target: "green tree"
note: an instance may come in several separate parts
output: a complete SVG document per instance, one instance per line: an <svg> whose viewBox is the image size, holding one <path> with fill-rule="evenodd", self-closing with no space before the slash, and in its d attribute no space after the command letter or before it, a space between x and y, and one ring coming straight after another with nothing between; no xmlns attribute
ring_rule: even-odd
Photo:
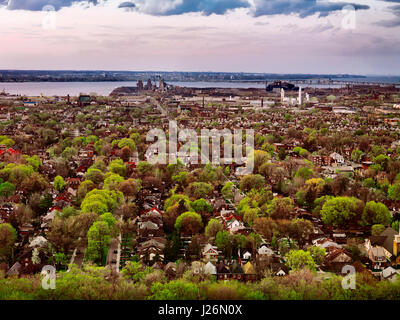
<svg viewBox="0 0 400 320"><path fill-rule="evenodd" d="M103 214L99 217L100 219L100 221L102 221L106 222L108 226L110 231L110 235L114 237L117 236L119 229L118 231L118 226L117 221L112 214L113 213L108 212Z"/></svg>
<svg viewBox="0 0 400 320"><path fill-rule="evenodd" d="M265 178L259 174L253 175L255 174L250 174L252 175L248 175L244 176L240 182L240 189L245 192L247 192L253 189L259 190L263 188L265 185Z"/></svg>
<svg viewBox="0 0 400 320"><path fill-rule="evenodd" d="M25 159L28 165L33 166L31 167L35 170L33 171L38 171L42 163L40 159L37 155L34 155L30 157L26 156L24 156Z"/></svg>
<svg viewBox="0 0 400 320"><path fill-rule="evenodd" d="M373 226L372 224L371 230L371 234L374 236L378 236L387 228L384 225L380 224L374 224Z"/></svg>
<svg viewBox="0 0 400 320"><path fill-rule="evenodd" d="M253 226L254 222L259 216L259 209L257 208L248 208L248 209L244 211L243 220L246 223L250 226Z"/></svg>
<svg viewBox="0 0 400 320"><path fill-rule="evenodd" d="M5 261L7 262L12 252L12 248L14 247L16 239L17 239L17 233L13 226L11 224L7 223L4 223L0 224L0 258Z"/></svg>
<svg viewBox="0 0 400 320"><path fill-rule="evenodd" d="M187 234L191 234L192 235L197 233L202 229L203 225L202 219L200 215L194 212L186 212L182 214L176 219L175 225L174 225L178 232L183 232Z"/></svg>
<svg viewBox="0 0 400 320"><path fill-rule="evenodd" d="M388 166L390 162L390 157L389 157L385 155L381 154L374 158L374 163L381 166L385 172L388 168Z"/></svg>
<svg viewBox="0 0 400 320"><path fill-rule="evenodd" d="M121 183L124 182L124 178L118 174L114 174L109 172L105 177L106 177L104 181L103 189L110 190L117 190Z"/></svg>
<svg viewBox="0 0 400 320"><path fill-rule="evenodd" d="M137 166L137 171L141 176L152 175L153 169L154 171L154 166L148 162L142 161L143 162L139 162Z"/></svg>
<svg viewBox="0 0 400 320"><path fill-rule="evenodd" d="M89 191L93 190L95 188L95 184L90 180L86 180L82 182L78 188L78 190L77 195L79 199L83 199Z"/></svg>
<svg viewBox="0 0 400 320"><path fill-rule="evenodd" d="M307 249L307 250L311 255L313 259L317 265L321 265L323 263L325 255L326 255L326 249L318 246L312 246Z"/></svg>
<svg viewBox="0 0 400 320"><path fill-rule="evenodd" d="M139 282L145 279L146 276L154 271L153 268L143 266L140 262L130 261L126 263L126 265L121 271L122 274L125 279L129 279L134 281L132 282Z"/></svg>
<svg viewBox="0 0 400 320"><path fill-rule="evenodd" d="M78 152L78 150L76 148L72 147L66 147L62 153L62 157L68 160L70 160L72 157L77 156Z"/></svg>
<svg viewBox="0 0 400 320"><path fill-rule="evenodd" d="M367 202L364 208L362 216L362 222L364 225L381 224L385 225L389 225L391 221L391 215L389 209L383 203L379 203L374 201L369 201L371 202Z"/></svg>
<svg viewBox="0 0 400 320"><path fill-rule="evenodd" d="M109 245L110 241L110 236L111 232L108 224L104 221L96 221L90 228L87 235L88 239L88 243L85 256L87 259L103 265L106 255L107 249Z"/></svg>
<svg viewBox="0 0 400 320"><path fill-rule="evenodd" d="M192 283L193 282L188 282L182 279L178 279L180 280L176 280L169 282L165 283L155 282L152 284L151 291L151 295L148 299L155 300L194 300L200 298L200 293L199 289L196 284Z"/></svg>
<svg viewBox="0 0 400 320"><path fill-rule="evenodd" d="M307 167L300 167L295 174L295 177L300 177L304 179L304 180L308 180L312 178L313 174L313 170L311 168Z"/></svg>
<svg viewBox="0 0 400 320"><path fill-rule="evenodd" d="M66 184L62 176L56 176L53 183L54 187L54 189L58 191L62 191L64 188Z"/></svg>
<svg viewBox="0 0 400 320"><path fill-rule="evenodd" d="M107 212L113 212L117 205L121 203L123 199L123 196L121 192L117 191L103 190L94 189L87 193L81 205L81 209L83 213L88 213L92 212L96 213L100 215Z"/></svg>
<svg viewBox="0 0 400 320"><path fill-rule="evenodd" d="M0 184L0 197L5 198L7 198L14 194L15 190L15 188L14 184L7 182L5 182Z"/></svg>
<svg viewBox="0 0 400 320"><path fill-rule="evenodd" d="M227 182L226 182L221 191L221 193L225 199L229 200L233 200L234 196L233 189L234 189L234 185L233 182L229 181Z"/></svg>
<svg viewBox="0 0 400 320"><path fill-rule="evenodd" d="M232 242L230 233L227 231L219 231L216 235L215 243L219 250L221 250L223 254L226 258L230 258L232 255Z"/></svg>
<svg viewBox="0 0 400 320"><path fill-rule="evenodd" d="M350 222L358 222L358 220L361 216L363 205L362 201L357 199L353 197L336 197L327 200L322 207L320 213L324 224L336 226L340 226Z"/></svg>
<svg viewBox="0 0 400 320"><path fill-rule="evenodd" d="M187 182L189 174L189 173L185 171L182 171L178 173L177 174L172 176L172 181L176 182L182 189L186 187L187 186Z"/></svg>
<svg viewBox="0 0 400 320"><path fill-rule="evenodd" d="M205 228L205 235L208 239L213 238L215 238L218 232L223 230L223 226L221 222L219 220L215 219L211 219L208 223L208 224Z"/></svg>
<svg viewBox="0 0 400 320"><path fill-rule="evenodd" d="M192 182L186 189L186 194L188 194L190 198L191 197L196 198L194 199L204 198L211 194L212 190L213 192L213 188L209 183L201 182Z"/></svg>
<svg viewBox="0 0 400 320"><path fill-rule="evenodd" d="M362 158L362 157L364 154L361 150L357 149L356 149L352 151L351 156L351 160L355 162L360 162Z"/></svg>
<svg viewBox="0 0 400 320"><path fill-rule="evenodd" d="M375 183L374 179L370 178L367 178L363 180L362 185L367 188L374 188L376 184Z"/></svg>
<svg viewBox="0 0 400 320"><path fill-rule="evenodd" d="M117 174L123 177L127 176L126 175L126 167L122 159L116 159L112 161L111 162L109 166L109 171L113 173Z"/></svg>
<svg viewBox="0 0 400 320"><path fill-rule="evenodd" d="M136 145L134 141L132 139L128 138L122 138L118 143L118 147L122 149L122 148L127 147L129 147L132 151L136 151Z"/></svg>
<svg viewBox="0 0 400 320"><path fill-rule="evenodd" d="M99 169L91 167L91 168L88 169L85 175L85 179L93 181L93 183L98 184L99 184L104 181L104 176L103 172Z"/></svg>
<svg viewBox="0 0 400 320"><path fill-rule="evenodd" d="M392 184L394 185L389 186L388 191L388 195L389 199L395 200L398 201L400 200L400 184L398 183Z"/></svg>
<svg viewBox="0 0 400 320"><path fill-rule="evenodd" d="M15 141L4 136L3 137L2 135L3 139L0 139L0 144L2 144L6 146L8 148L12 147L15 143Z"/></svg>
<svg viewBox="0 0 400 320"><path fill-rule="evenodd" d="M205 199L201 198L196 200L191 203L192 208L198 213L211 213L213 212L213 208Z"/></svg>
<svg viewBox="0 0 400 320"><path fill-rule="evenodd" d="M291 250L286 256L287 261L287 265L293 270L300 270L305 268L309 269L313 271L316 270L316 264L310 252L309 251L297 250Z"/></svg>

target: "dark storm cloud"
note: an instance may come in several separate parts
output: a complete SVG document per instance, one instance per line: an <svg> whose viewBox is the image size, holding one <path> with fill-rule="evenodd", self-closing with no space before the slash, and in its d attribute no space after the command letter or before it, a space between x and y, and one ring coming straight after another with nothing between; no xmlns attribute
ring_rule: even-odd
<svg viewBox="0 0 400 320"><path fill-rule="evenodd" d="M137 6L134 3L130 2L125 2L121 3L118 7L121 8L134 8Z"/></svg>
<svg viewBox="0 0 400 320"><path fill-rule="evenodd" d="M249 8L250 4L249 0L184 0L180 1L168 0L134 0L130 2L121 1L121 8L131 8L152 15L178 15L191 12L200 12L206 15L215 14L224 14L229 10L239 8ZM335 11L341 10L346 5L351 4L357 9L368 9L368 6L354 4L345 1L341 2L325 0L255 0L252 13L255 17L260 16L280 14L297 14L303 18L317 13L321 16L326 16ZM7 7L12 10L30 10L35 11L40 10L47 5L52 5L57 10L63 7L71 6L75 2L89 2L97 4L97 0L81 1L83 0L9 0ZM400 0L381 0L383 1L400 3ZM1 0L2 2L7 5L7 1Z"/></svg>
<svg viewBox="0 0 400 320"><path fill-rule="evenodd" d="M360 5L349 2L334 2L314 0L255 0L255 6L254 15L257 16L283 14L287 15L292 14L297 14L303 18L317 13L321 16L326 16L335 11L339 11L343 9L346 5L352 5L356 10L365 9L369 9L369 6L365 5Z"/></svg>
<svg viewBox="0 0 400 320"><path fill-rule="evenodd" d="M73 2L81 2L83 1L65 0L9 0L4 2L8 9L13 10L19 10L38 11L42 10L46 6L53 6L57 10L63 7L71 6ZM97 0L88 0L87 2L97 4Z"/></svg>
<svg viewBox="0 0 400 320"><path fill-rule="evenodd" d="M242 8L246 8L250 6L249 2L245 0L187 0L183 0L182 4L178 5L173 9L166 11L164 15L170 15L181 14L189 12L201 12L207 15L213 14L222 14L226 13L230 9Z"/></svg>
<svg viewBox="0 0 400 320"><path fill-rule="evenodd" d="M239 8L247 8L251 6L248 0L184 0L180 1L174 0L133 0L136 4L138 12L139 11L147 14L160 16L177 15L193 12L199 12L206 15L217 14L225 14L229 10Z"/></svg>
<svg viewBox="0 0 400 320"><path fill-rule="evenodd" d="M246 8L250 6L249 2L246 0L183 0L182 2L175 5L171 5L169 9L165 11L157 9L166 4L173 4L173 0L160 0L158 6L157 5L157 1L151 0L138 0L137 2L145 6L150 2L152 10L146 10L146 13L157 15L177 15L192 12L200 12L207 15L214 14L225 14L228 10L238 8ZM5 0L0 0L0 5L7 6L8 9L13 10L22 10L37 11L42 10L43 7L47 5L52 5L57 11L61 8L70 6L75 2L89 2L97 4L97 0L82 1L80 0L9 0L8 2ZM136 6L134 2L125 2L121 1L120 8L135 8Z"/></svg>

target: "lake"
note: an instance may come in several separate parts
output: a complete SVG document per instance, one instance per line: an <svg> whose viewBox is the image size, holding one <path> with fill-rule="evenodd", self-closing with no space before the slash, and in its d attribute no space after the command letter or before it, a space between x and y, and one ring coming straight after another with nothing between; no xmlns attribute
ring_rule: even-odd
<svg viewBox="0 0 400 320"><path fill-rule="evenodd" d="M123 81L119 82L18 82L14 83L8 82L0 82L0 91L4 90L10 94L32 96L39 96L42 94L46 96L65 96L69 94L71 96L77 96L81 93L89 94L94 93L105 96L109 95L115 88L125 86L136 86L137 82L135 81ZM265 82L206 82L183 82L167 81L168 84L184 87L191 87L204 88L208 87L225 88L265 88ZM346 81L363 82L398 83L400 82L400 77L366 77L368 78L346 79ZM301 87L334 88L340 87L343 85L333 84L330 85L326 84L300 84Z"/></svg>

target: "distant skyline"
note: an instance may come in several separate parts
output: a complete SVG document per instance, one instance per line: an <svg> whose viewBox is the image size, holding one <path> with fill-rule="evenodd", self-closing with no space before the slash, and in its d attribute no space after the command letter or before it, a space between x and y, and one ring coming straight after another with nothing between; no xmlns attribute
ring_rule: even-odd
<svg viewBox="0 0 400 320"><path fill-rule="evenodd" d="M400 75L400 0L219 0L112 0L98 1L46 0L0 0L0 69L33 70L73 70L219 72L236 72L294 74L306 73L312 74ZM55 12L42 10L45 5L47 10L54 8Z"/></svg>
<svg viewBox="0 0 400 320"><path fill-rule="evenodd" d="M248 74L273 75L280 76L286 75L293 76L299 75L300 76L309 75L313 76L315 75L326 76L330 75L337 76L348 76L377 77L400 77L400 71L396 74L376 74L342 73L293 73L275 72L271 73L267 72L232 71L218 71L196 70L188 70L184 71L180 70L156 70L158 69L150 70L144 70L110 69L37 69L33 68L25 69L0 69L0 73L6 71L21 71L19 72L28 71L47 71L51 72L55 71L68 72L80 72L78 71L87 72L118 72L159 73L218 73L235 74L239 73ZM263 81L261 79L254 81Z"/></svg>

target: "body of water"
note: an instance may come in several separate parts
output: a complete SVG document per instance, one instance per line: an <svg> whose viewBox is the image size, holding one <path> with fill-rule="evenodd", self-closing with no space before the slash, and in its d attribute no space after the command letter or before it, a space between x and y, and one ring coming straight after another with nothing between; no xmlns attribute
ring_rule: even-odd
<svg viewBox="0 0 400 320"><path fill-rule="evenodd" d="M77 96L82 93L89 94L95 93L99 95L108 96L116 87L129 86L136 86L137 81L122 81L120 82L22 82L11 83L9 82L0 82L0 91L4 91L10 94L32 96L39 96L42 94L45 96L65 96L69 94L71 96ZM218 88L265 88L265 82L244 82L239 81L229 82L176 82L172 81L167 83L175 86L203 88L211 87ZM299 86L304 87L329 88L337 88L345 85L346 82L357 82L392 83L396 83L400 84L400 77L368 77L366 78L356 78L343 80L343 84L325 84L321 83L303 84L298 84Z"/></svg>

